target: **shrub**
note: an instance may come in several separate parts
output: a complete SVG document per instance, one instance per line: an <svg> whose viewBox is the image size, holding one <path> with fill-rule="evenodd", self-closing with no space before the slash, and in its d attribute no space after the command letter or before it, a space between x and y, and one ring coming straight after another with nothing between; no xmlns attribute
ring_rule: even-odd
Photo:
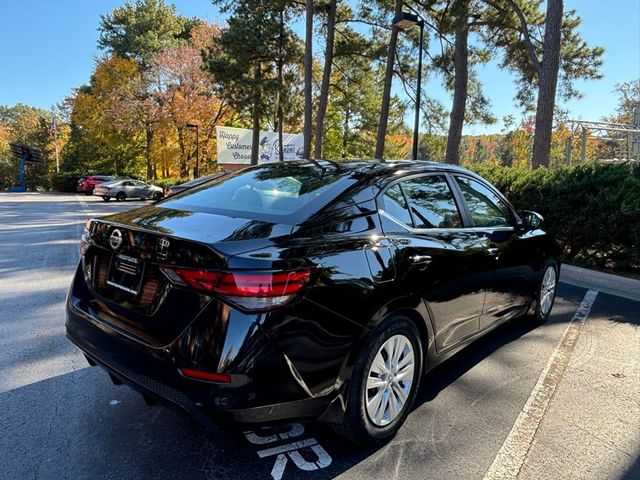
<svg viewBox="0 0 640 480"><path fill-rule="evenodd" d="M518 210L535 210L544 216L546 229L555 235L562 247L567 261L586 266L640 273L640 165L619 164L615 165L582 165L552 169L541 168L534 170L485 165L471 165L470 168L486 178L505 194Z"/></svg>
<svg viewBox="0 0 640 480"><path fill-rule="evenodd" d="M61 192L76 192L76 188L78 179L83 175L78 172L61 172L52 175L51 180L51 187L54 191Z"/></svg>
<svg viewBox="0 0 640 480"><path fill-rule="evenodd" d="M165 190L171 186L180 184L186 182L190 180L189 178L164 178L160 179L154 180L148 182L159 187Z"/></svg>

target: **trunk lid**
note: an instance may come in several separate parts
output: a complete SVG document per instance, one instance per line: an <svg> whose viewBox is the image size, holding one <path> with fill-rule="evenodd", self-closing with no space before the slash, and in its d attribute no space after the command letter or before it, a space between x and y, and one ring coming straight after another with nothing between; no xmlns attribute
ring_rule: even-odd
<svg viewBox="0 0 640 480"><path fill-rule="evenodd" d="M163 267L173 267L217 270L225 268L230 257L236 254L267 247L275 240L274 234L281 235L291 232L290 226L200 212L190 212L157 207L153 205L92 221L89 232L84 235L90 246L83 256L84 275L94 297L88 307L103 321L149 345L158 347L172 343L208 305L208 314L217 315L219 301L209 294L178 286L171 282L163 272Z"/></svg>

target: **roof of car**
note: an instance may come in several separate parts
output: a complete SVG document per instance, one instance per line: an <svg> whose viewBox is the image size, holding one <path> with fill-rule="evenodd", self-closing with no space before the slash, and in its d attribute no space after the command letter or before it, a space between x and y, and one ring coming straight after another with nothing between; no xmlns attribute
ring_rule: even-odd
<svg viewBox="0 0 640 480"><path fill-rule="evenodd" d="M333 168L343 170L345 174L357 172L361 174L365 174L369 173L374 176L386 173L406 172L443 171L452 171L457 172L474 173L460 166L429 161L419 160L366 160L351 159L347 160L298 160L284 162L293 166L301 166L316 167L320 169L329 169ZM283 165L278 163L261 164L257 168L276 168Z"/></svg>

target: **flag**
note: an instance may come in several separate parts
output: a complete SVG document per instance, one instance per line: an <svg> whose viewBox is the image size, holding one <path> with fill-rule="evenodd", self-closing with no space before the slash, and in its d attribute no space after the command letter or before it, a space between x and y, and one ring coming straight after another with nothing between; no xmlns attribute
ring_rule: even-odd
<svg viewBox="0 0 640 480"><path fill-rule="evenodd" d="M49 128L49 134L50 136L54 136L57 132L57 126L55 120L53 120Z"/></svg>

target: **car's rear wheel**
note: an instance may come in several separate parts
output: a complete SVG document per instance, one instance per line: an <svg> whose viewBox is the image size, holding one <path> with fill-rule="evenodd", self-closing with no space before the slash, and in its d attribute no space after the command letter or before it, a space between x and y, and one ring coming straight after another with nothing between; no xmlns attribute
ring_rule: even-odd
<svg viewBox="0 0 640 480"><path fill-rule="evenodd" d="M419 385L422 371L422 345L419 338L419 333L414 323L405 316L398 315L387 318L374 332L368 344L361 354L354 368L345 416L342 424L334 425L334 430L340 435L356 443L366 445L378 445L386 442L394 436L406 418L414 402Z"/></svg>
<svg viewBox="0 0 640 480"><path fill-rule="evenodd" d="M116 196L116 200L119 201L124 201L126 198L126 194L123 192L118 192Z"/></svg>
<svg viewBox="0 0 640 480"><path fill-rule="evenodd" d="M108 196L102 196L102 199L105 201L110 201L111 198Z"/></svg>
<svg viewBox="0 0 640 480"><path fill-rule="evenodd" d="M85 191L84 194L87 196L93 195L91 194L93 193L90 189L89 191Z"/></svg>
<svg viewBox="0 0 640 480"><path fill-rule="evenodd" d="M537 323L545 323L548 319L552 309L555 298L558 279L558 269L555 261L549 260L545 266L536 297L536 301L535 308L533 312L533 320Z"/></svg>

